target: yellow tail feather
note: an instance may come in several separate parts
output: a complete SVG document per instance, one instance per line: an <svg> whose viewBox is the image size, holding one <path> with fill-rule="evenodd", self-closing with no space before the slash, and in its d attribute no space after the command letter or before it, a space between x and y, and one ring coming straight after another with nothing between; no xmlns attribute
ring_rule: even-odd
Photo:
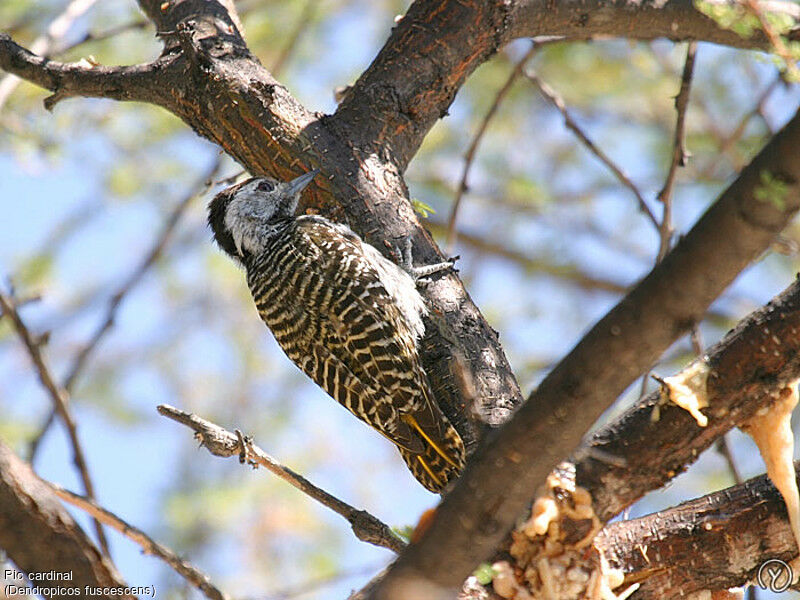
<svg viewBox="0 0 800 600"><path fill-rule="evenodd" d="M429 437L417 422L415 418L412 415L406 414L400 418L405 422L413 427L434 449L442 458L454 468L459 469L459 467L440 447L440 446ZM423 465L429 473L432 475L429 467L420 459Z"/></svg>
<svg viewBox="0 0 800 600"><path fill-rule="evenodd" d="M435 482L437 486L442 487L443 485L440 479L435 475L433 471L430 467L420 455L416 457L430 477Z"/></svg>

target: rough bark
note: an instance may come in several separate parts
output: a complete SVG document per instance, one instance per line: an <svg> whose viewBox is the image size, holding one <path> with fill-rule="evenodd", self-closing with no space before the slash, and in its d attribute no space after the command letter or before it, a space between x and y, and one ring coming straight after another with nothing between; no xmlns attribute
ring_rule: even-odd
<svg viewBox="0 0 800 600"><path fill-rule="evenodd" d="M37 477L28 464L21 460L0 440L0 546L19 569L26 573L53 571L60 574L71 574L71 581L49 582L37 582L43 587L110 587L123 588L127 585L107 558L95 546L48 487ZM131 595L107 594L92 596L103 598L136 598ZM53 594L45 597L52 598L75 598L68 594Z"/></svg>
<svg viewBox="0 0 800 600"><path fill-rule="evenodd" d="M626 583L640 582L640 587L631 599L639 600L681 598L700 590L722 590L756 581L758 570L768 560L777 559L788 563L799 554L789 525L784 500L766 476L759 476L744 483L642 518L610 524L598 537L594 544L604 552L611 565L622 569L626 575ZM800 467L799 462L795 464L796 473Z"/></svg>
<svg viewBox="0 0 800 600"><path fill-rule="evenodd" d="M695 8L692 0L669 0L662 2L642 0L491 0L419 0L413 3L373 62L352 87L333 118L348 139L362 149L386 150L401 172L413 157L430 128L445 115L459 88L474 70L511 40L526 37L561 37L566 40L585 40L597 36L615 36L643 40L665 37L677 41L693 39L748 49L770 49L766 36L758 32L748 39L722 28Z"/></svg>
<svg viewBox="0 0 800 600"><path fill-rule="evenodd" d="M476 452L452 492L443 501L431 525L419 543L410 546L389 572L375 598L403 598L400 590L422 582L435 588L453 590L500 544L551 470L574 448L601 413L682 334L701 319L708 306L753 259L763 252L800 207L800 155L794 150L800 142L800 112L768 144L661 263L616 306L576 346L545 379L519 411ZM774 193L765 191L769 181L779 182Z"/></svg>
<svg viewBox="0 0 800 600"><path fill-rule="evenodd" d="M721 341L705 354L711 372L708 381L708 407L702 411L710 418L707 427L700 428L688 412L671 403L664 403L657 390L596 433L587 448L582 448L575 462L577 484L591 492L595 511L602 521L607 521L649 491L660 488L685 469L720 436L749 419L761 408L773 400L782 388L800 379L800 279L796 281L768 304L747 317ZM603 460L597 456L612 456L614 460ZM652 420L657 405L659 418Z"/></svg>
<svg viewBox="0 0 800 600"><path fill-rule="evenodd" d="M417 0L333 117L307 111L247 50L230 2L213 0L139 0L166 42L162 57L150 65L104 71L114 86L98 85L96 69L36 61L5 37L0 37L0 66L54 91L51 103L75 95L143 100L157 104L179 116L200 135L215 142L253 173L288 179L315 166L325 174L310 189L310 204L351 226L388 255L406 238L413 239L417 262L434 262L441 254L413 214L402 172L433 123L443 115L468 75L510 39L521 36L554 35L576 40L603 34L641 38L701 39L746 48L767 48L763 36L744 39L722 29L695 10L689 0L658 2L573 2ZM682 332L701 317L709 302L765 247L797 207L800 158L793 150L800 138L798 117L771 143L664 262L579 344L500 434L492 437L438 513L429 534L407 552L388 580L405 573L452 589L495 547L547 474L578 442L598 414ZM443 407L472 450L480 437L482 425L500 425L521 402L520 392L496 337L453 274L435 280L425 291L436 319L426 340L423 359ZM789 192L775 204L753 200L766 171ZM466 388L477 401L466 404Z"/></svg>

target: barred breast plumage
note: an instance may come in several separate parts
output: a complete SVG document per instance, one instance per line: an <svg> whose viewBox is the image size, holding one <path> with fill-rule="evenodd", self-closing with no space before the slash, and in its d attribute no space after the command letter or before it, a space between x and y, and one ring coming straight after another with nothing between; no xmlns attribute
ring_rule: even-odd
<svg viewBox="0 0 800 600"><path fill-rule="evenodd" d="M299 193L314 173L283 184L267 178L254 178L216 196L210 207L209 221L219 245L246 267L247 281L259 313L288 357L339 403L396 444L411 472L428 490L439 491L462 470L465 458L462 440L433 399L428 381L419 359L418 342L424 331L425 304L411 275L387 259L348 228L317 216L293 217Z"/></svg>

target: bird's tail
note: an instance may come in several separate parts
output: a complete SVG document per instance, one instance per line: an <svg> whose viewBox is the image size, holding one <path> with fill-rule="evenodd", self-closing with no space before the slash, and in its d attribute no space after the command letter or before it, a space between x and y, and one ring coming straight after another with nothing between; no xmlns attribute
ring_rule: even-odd
<svg viewBox="0 0 800 600"><path fill-rule="evenodd" d="M449 421L438 409L430 405L425 409L413 414L408 413L401 417L423 441L423 451L416 453L398 446L401 455L416 479L429 490L435 493L442 492L449 482L459 476L465 466L465 449L461 437Z"/></svg>

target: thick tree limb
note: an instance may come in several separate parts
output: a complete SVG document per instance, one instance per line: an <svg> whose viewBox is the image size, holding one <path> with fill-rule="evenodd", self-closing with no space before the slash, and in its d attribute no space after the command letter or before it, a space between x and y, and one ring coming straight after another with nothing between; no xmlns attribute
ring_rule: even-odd
<svg viewBox="0 0 800 600"><path fill-rule="evenodd" d="M38 85L53 92L53 95L45 99L45 107L50 111L58 101L68 97L79 96L149 102L158 104L162 102L161 94L165 91L161 77L161 73L169 61L164 58L152 63L140 65L119 67L95 66L87 63L63 63L54 61L35 55L13 42L7 34L0 33L0 68L8 72Z"/></svg>
<svg viewBox="0 0 800 600"><path fill-rule="evenodd" d="M425 536L398 559L376 598L396 598L392 591L407 587L409 581L421 581L442 588L456 589L474 567L497 547L551 470L567 455L602 412L683 333L701 319L708 306L752 260L762 253L800 207L800 155L793 150L800 142L800 112L769 143L663 261L582 339L551 373L518 412L473 457L467 469L442 504Z"/></svg>
<svg viewBox="0 0 800 600"><path fill-rule="evenodd" d="M51 571L73 574L71 582L55 582L72 587L126 587L125 583L109 559L98 550L45 483L38 478L29 465L19 458L0 440L0 546L18 568L27 573ZM133 600L135 596L106 594L98 597L118 599L122 597ZM52 598L69 597L59 595Z"/></svg>
<svg viewBox="0 0 800 600"><path fill-rule="evenodd" d="M756 579L759 568L768 560L775 559L790 562L798 553L795 540L789 527L784 500L766 476L762 475L744 483L642 518L612 523L597 537L595 545L604 552L612 565L622 569L626 575L626 584L640 581L640 586L633 598L637 600L684 598L693 592L705 589L714 591L741 586ZM795 466L796 473L800 467L798 461Z"/></svg>
<svg viewBox="0 0 800 600"><path fill-rule="evenodd" d="M514 4L511 14L512 29L510 34L513 38L546 35L558 35L570 40L587 39L596 36L612 36L648 40L665 37L674 41L685 41L696 40L745 49L771 50L769 38L762 32L756 32L751 38L745 38L730 30L721 28L716 22L697 10L693 0L569 0L552 3L545 0L517 0ZM787 1L763 1L758 3L763 11L780 13L796 18L800 15L800 11L795 3ZM726 0L716 0L714 4L724 4Z"/></svg>
<svg viewBox="0 0 800 600"><path fill-rule="evenodd" d="M568 498L574 489L580 487L591 500L593 512L599 519L597 526L605 522L650 490L660 488L698 458L700 454L733 427L740 425L768 406L800 379L800 279L796 281L766 306L752 313L721 341L704 354L703 361L708 370L705 389L698 391L710 405L701 411L708 419L707 427L700 427L689 413L655 392L593 436L591 443L579 450L572 462L562 463L551 476L559 482L559 498ZM513 568L523 571L545 559L543 537L532 534L529 522L514 531L513 540L506 540L496 554L502 557L513 556ZM560 531L578 531L577 540L586 535L588 521L567 517L559 525ZM618 542L629 546L648 545L636 534ZM686 374L696 372L696 364L692 363L674 378L685 379ZM628 585L644 578L633 569ZM648 555L653 563L652 572L658 572L658 555Z"/></svg>
<svg viewBox="0 0 800 600"><path fill-rule="evenodd" d="M726 432L746 421L775 397L780 390L800 377L800 279L796 281L767 305L748 316L720 342L707 351L705 359L711 371L708 381L708 407L702 411L709 419L708 425L702 429L686 411L671 403L664 404L657 390L596 433L587 447L580 450L575 460L576 482L591 494L595 511L602 521L607 521L651 490L660 488L695 461L698 456ZM602 455L614 457L615 461L594 458ZM657 421L652 420L656 409L659 417Z"/></svg>
<svg viewBox="0 0 800 600"><path fill-rule="evenodd" d="M377 247L393 246L411 236L420 262L432 262L437 250L413 216L401 173L434 122L443 115L466 76L514 35L539 35L526 27L539 27L540 33L581 39L601 33L642 37L667 35L677 39L689 36L757 48L759 41L743 41L695 12L688 0L648 4L613 2L590 4L588 15L575 10L576 3L432 1L415 1L385 47L331 119L309 113L251 57L242 40L228 1L177 0L166 5L154 0L141 0L141 5L166 37L168 74L150 100L179 115L200 134L216 142L254 173L266 173L287 179L310 167L320 167L327 178L310 189L315 204L347 221ZM673 340L765 245L796 207L796 122L769 146L772 150L740 180L661 266L606 319L544 383L537 394L501 436L495 438L440 511L429 536L400 562L428 573L439 570L442 584L455 585L503 534L544 476L577 442L601 409ZM477 423L501 423L519 401L519 391L497 340L454 276L437 279L427 290L444 338L426 337L423 360L444 408L471 446L478 437ZM467 408L449 381L459 355L480 403ZM777 208L750 199L759 186L773 183L789 189L785 206ZM45 64L22 61L33 82L64 87ZM91 74L81 73L71 92L94 90ZM507 473L512 482L507 489L498 473ZM615 374L607 366L608 357L615 357ZM529 459L542 459L530 469ZM702 23L695 32L688 23ZM439 569L447 556L448 570ZM766 169L775 177L763 180ZM132 99L124 89L119 96Z"/></svg>
<svg viewBox="0 0 800 600"><path fill-rule="evenodd" d="M676 41L699 40L741 48L770 50L769 39L761 32L747 39L722 28L695 8L692 0L570 0L553 2L549 0L416 0L393 31L382 50L349 92L333 118L345 128L354 144L364 149L386 147L401 170L405 169L432 125L446 113L461 85L476 68L512 39L542 36L560 36L567 40L586 40L598 36L615 36L643 40L665 37ZM790 2L769 2L769 10L778 9L796 17L796 7Z"/></svg>
<svg viewBox="0 0 800 600"><path fill-rule="evenodd" d="M305 478L277 461L247 438L239 433L235 434L219 426L196 415L182 411L169 405L158 405L159 413L194 430L197 437L212 454L223 457L238 455L242 463L247 462L255 467L260 465L315 500L343 517L349 522L356 537L361 540L400 553L405 547L405 543L396 536L387 525L366 511L357 509L313 484Z"/></svg>

